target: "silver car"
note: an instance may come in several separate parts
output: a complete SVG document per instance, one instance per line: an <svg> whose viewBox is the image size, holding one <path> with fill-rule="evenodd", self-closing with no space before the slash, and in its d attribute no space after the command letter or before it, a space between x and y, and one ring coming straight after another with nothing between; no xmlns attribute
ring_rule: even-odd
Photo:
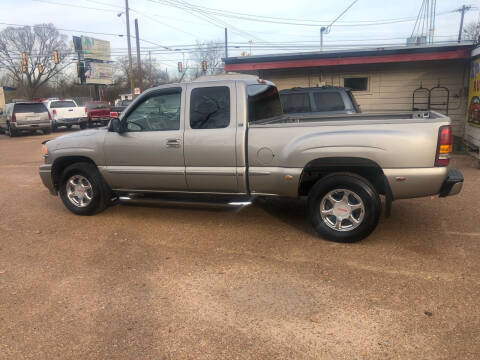
<svg viewBox="0 0 480 360"><path fill-rule="evenodd" d="M23 131L35 132L37 130L42 130L44 134L49 134L51 131L51 118L47 109L43 103L37 102L17 102L15 103L10 103L6 104L0 116L0 133L7 132L9 136L13 137Z"/></svg>

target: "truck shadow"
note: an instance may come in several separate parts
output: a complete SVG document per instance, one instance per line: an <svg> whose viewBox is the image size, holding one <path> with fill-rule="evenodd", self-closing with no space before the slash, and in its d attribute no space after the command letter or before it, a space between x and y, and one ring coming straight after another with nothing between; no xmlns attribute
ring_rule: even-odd
<svg viewBox="0 0 480 360"><path fill-rule="evenodd" d="M310 224L308 215L307 204L305 200L298 199L276 198L256 198L254 204L262 209L268 214L278 219L284 223L296 229L313 236L317 236Z"/></svg>

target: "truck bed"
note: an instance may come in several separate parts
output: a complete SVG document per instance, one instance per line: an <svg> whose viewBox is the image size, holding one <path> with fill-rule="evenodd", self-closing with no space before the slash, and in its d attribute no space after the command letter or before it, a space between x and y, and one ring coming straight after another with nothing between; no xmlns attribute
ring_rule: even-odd
<svg viewBox="0 0 480 360"><path fill-rule="evenodd" d="M450 124L450 119L446 116L431 111L426 117L418 116L414 113L380 114L352 114L354 115L304 117L293 120L285 117L262 123L249 124L248 141L249 183L253 192L260 193L271 191L273 182L283 186L277 191L285 193L295 193L304 167L312 161L320 162L324 159L331 164L348 163L348 159L365 159L380 167L388 178L395 198L406 198L438 193L447 171L445 167L434 167L439 130L441 126ZM283 180L285 176L292 176L291 187ZM406 177L408 181L399 183L396 177Z"/></svg>
<svg viewBox="0 0 480 360"><path fill-rule="evenodd" d="M372 113L342 114L331 114L321 115L315 114L311 115L293 116L285 115L281 117L256 123L253 125L282 124L299 124L316 122L339 121L369 121L382 122L394 120L396 121L401 120L421 120L430 121L445 118L447 117L437 112L429 111L423 112L400 112L378 113Z"/></svg>

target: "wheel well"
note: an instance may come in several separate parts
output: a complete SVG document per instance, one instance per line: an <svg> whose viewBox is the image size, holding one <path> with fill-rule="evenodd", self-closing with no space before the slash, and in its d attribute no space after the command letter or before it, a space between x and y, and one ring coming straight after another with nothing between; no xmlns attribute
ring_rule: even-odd
<svg viewBox="0 0 480 360"><path fill-rule="evenodd" d="M310 161L304 168L300 178L299 187L299 196L306 196L315 183L322 178L333 173L353 173L363 177L369 181L379 194L385 195L388 191L384 174L380 166L375 162L369 159L348 157L334 157L330 158L321 158Z"/></svg>
<svg viewBox="0 0 480 360"><path fill-rule="evenodd" d="M55 160L52 166L52 179L54 184L55 190L59 188L60 177L65 168L70 165L76 163L81 162L90 163L96 166L93 160L87 157L81 156L65 156Z"/></svg>

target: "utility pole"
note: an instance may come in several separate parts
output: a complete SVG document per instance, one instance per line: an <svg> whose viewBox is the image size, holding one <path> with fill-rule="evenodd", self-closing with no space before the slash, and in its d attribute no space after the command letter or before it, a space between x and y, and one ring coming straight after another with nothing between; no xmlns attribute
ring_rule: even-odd
<svg viewBox="0 0 480 360"><path fill-rule="evenodd" d="M461 42L463 29L464 19L465 12L469 11L472 7L473 6L469 6L463 5L460 9L456 10L461 13L460 27L459 30L458 40L459 44Z"/></svg>
<svg viewBox="0 0 480 360"><path fill-rule="evenodd" d="M131 45L130 32L129 15L129 11L128 0L125 0L126 12L125 10L126 16L127 36L128 51L129 67L130 88L132 97L133 99L135 85L134 84L134 78L132 62Z"/></svg>
<svg viewBox="0 0 480 360"><path fill-rule="evenodd" d="M226 27L225 30L225 58L228 58L228 31Z"/></svg>
<svg viewBox="0 0 480 360"><path fill-rule="evenodd" d="M320 32L320 51L323 51L323 35L329 33L334 23L348 11L358 0L354 0L346 9L326 27L321 27Z"/></svg>
<svg viewBox="0 0 480 360"><path fill-rule="evenodd" d="M153 85L152 76L152 65L151 52L149 49L149 75L150 87L154 86Z"/></svg>
<svg viewBox="0 0 480 360"><path fill-rule="evenodd" d="M140 48L139 30L138 25L138 19L135 19L135 29L137 58L137 74L138 78L137 80L137 84L140 89L142 88L142 69L141 65Z"/></svg>

